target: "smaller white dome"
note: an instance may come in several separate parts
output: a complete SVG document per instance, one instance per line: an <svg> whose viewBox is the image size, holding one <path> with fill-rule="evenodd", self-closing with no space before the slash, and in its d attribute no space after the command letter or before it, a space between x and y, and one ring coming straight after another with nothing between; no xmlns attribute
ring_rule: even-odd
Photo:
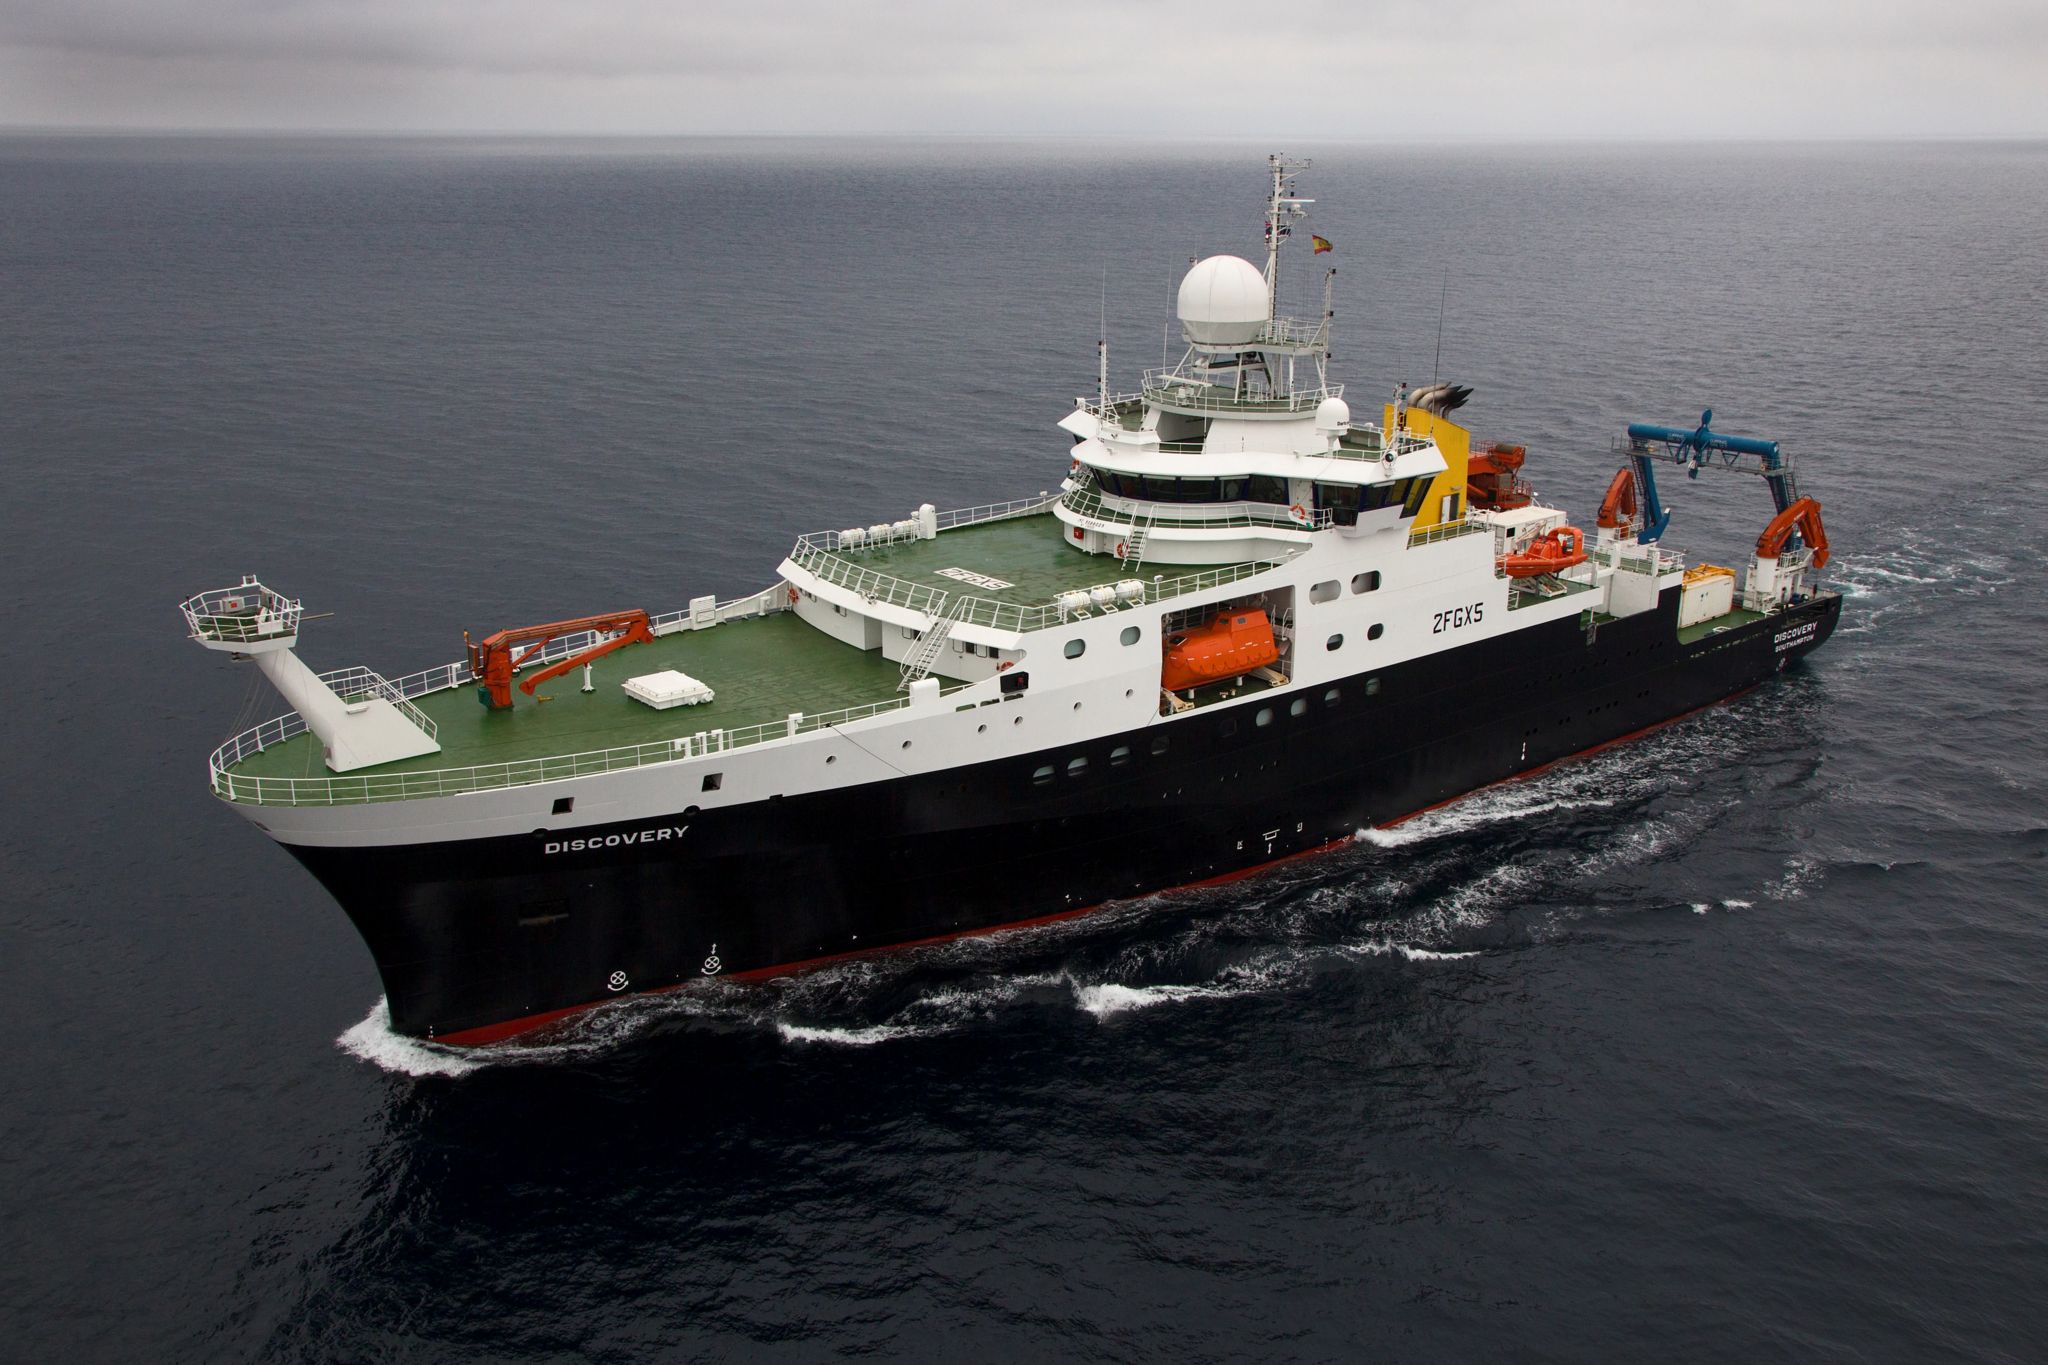
<svg viewBox="0 0 2048 1365"><path fill-rule="evenodd" d="M1265 276L1254 264L1236 256L1220 255L1206 258L1190 268L1178 291L1177 311L1186 339L1195 345L1241 346L1255 340L1266 324L1268 303Z"/></svg>
<svg viewBox="0 0 2048 1365"><path fill-rule="evenodd" d="M1348 430L1351 420L1350 408L1343 399L1335 396L1323 399L1316 408L1314 416L1314 430L1320 434L1340 435Z"/></svg>

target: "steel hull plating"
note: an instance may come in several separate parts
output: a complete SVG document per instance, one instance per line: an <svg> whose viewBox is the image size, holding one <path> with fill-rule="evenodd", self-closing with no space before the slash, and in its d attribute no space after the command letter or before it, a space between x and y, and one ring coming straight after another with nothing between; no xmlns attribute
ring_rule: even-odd
<svg viewBox="0 0 2048 1365"><path fill-rule="evenodd" d="M1102 902L1229 874L1301 852L1667 721L1755 685L1827 640L1841 604L1832 594L1686 645L1677 640L1675 588L1655 610L1588 629L1570 619L1455 649L1298 693L1269 693L1053 750L882 783L689 814L656 810L617 825L499 839L365 848L290 847L349 913L376 958L397 1030L459 1042L484 1042L617 995L671 988L711 974L761 973L829 957L1067 914Z"/></svg>

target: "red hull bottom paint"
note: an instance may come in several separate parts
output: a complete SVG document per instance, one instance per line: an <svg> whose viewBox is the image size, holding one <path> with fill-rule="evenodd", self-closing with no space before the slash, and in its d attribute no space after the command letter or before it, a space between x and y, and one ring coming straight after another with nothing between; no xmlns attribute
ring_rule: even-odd
<svg viewBox="0 0 2048 1365"><path fill-rule="evenodd" d="M733 973L720 979L751 981L793 975L840 962L1046 925L1087 915L1113 902L1105 902L1037 917ZM1532 779L1560 766L1636 740L1712 708L1739 699L1760 684L1751 684L1715 701L1468 791L1384 822L1378 828L1389 829L1509 783ZM618 1001L656 997L695 986L698 982L686 982L620 996L614 1000L590 1002L443 1035L427 1041L455 1047L479 1047L506 1041ZM1149 893L1156 895L1234 883L1282 865L1317 856L1354 842L1351 838L1341 838L1245 868Z"/></svg>

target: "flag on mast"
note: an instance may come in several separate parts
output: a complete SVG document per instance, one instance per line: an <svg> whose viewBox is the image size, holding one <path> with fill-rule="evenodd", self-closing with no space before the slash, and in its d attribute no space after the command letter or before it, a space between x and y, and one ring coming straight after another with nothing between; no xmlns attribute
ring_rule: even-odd
<svg viewBox="0 0 2048 1365"><path fill-rule="evenodd" d="M1320 254L1334 250L1333 244L1327 239L1319 235L1312 234L1313 254Z"/></svg>

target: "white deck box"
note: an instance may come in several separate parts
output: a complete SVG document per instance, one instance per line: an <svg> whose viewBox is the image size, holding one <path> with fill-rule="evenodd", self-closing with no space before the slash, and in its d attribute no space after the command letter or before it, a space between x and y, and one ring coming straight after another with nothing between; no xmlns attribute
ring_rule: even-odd
<svg viewBox="0 0 2048 1365"><path fill-rule="evenodd" d="M702 682L680 671L666 670L629 679L621 685L628 695L650 707L659 710L684 705L694 705L715 700L714 690Z"/></svg>

